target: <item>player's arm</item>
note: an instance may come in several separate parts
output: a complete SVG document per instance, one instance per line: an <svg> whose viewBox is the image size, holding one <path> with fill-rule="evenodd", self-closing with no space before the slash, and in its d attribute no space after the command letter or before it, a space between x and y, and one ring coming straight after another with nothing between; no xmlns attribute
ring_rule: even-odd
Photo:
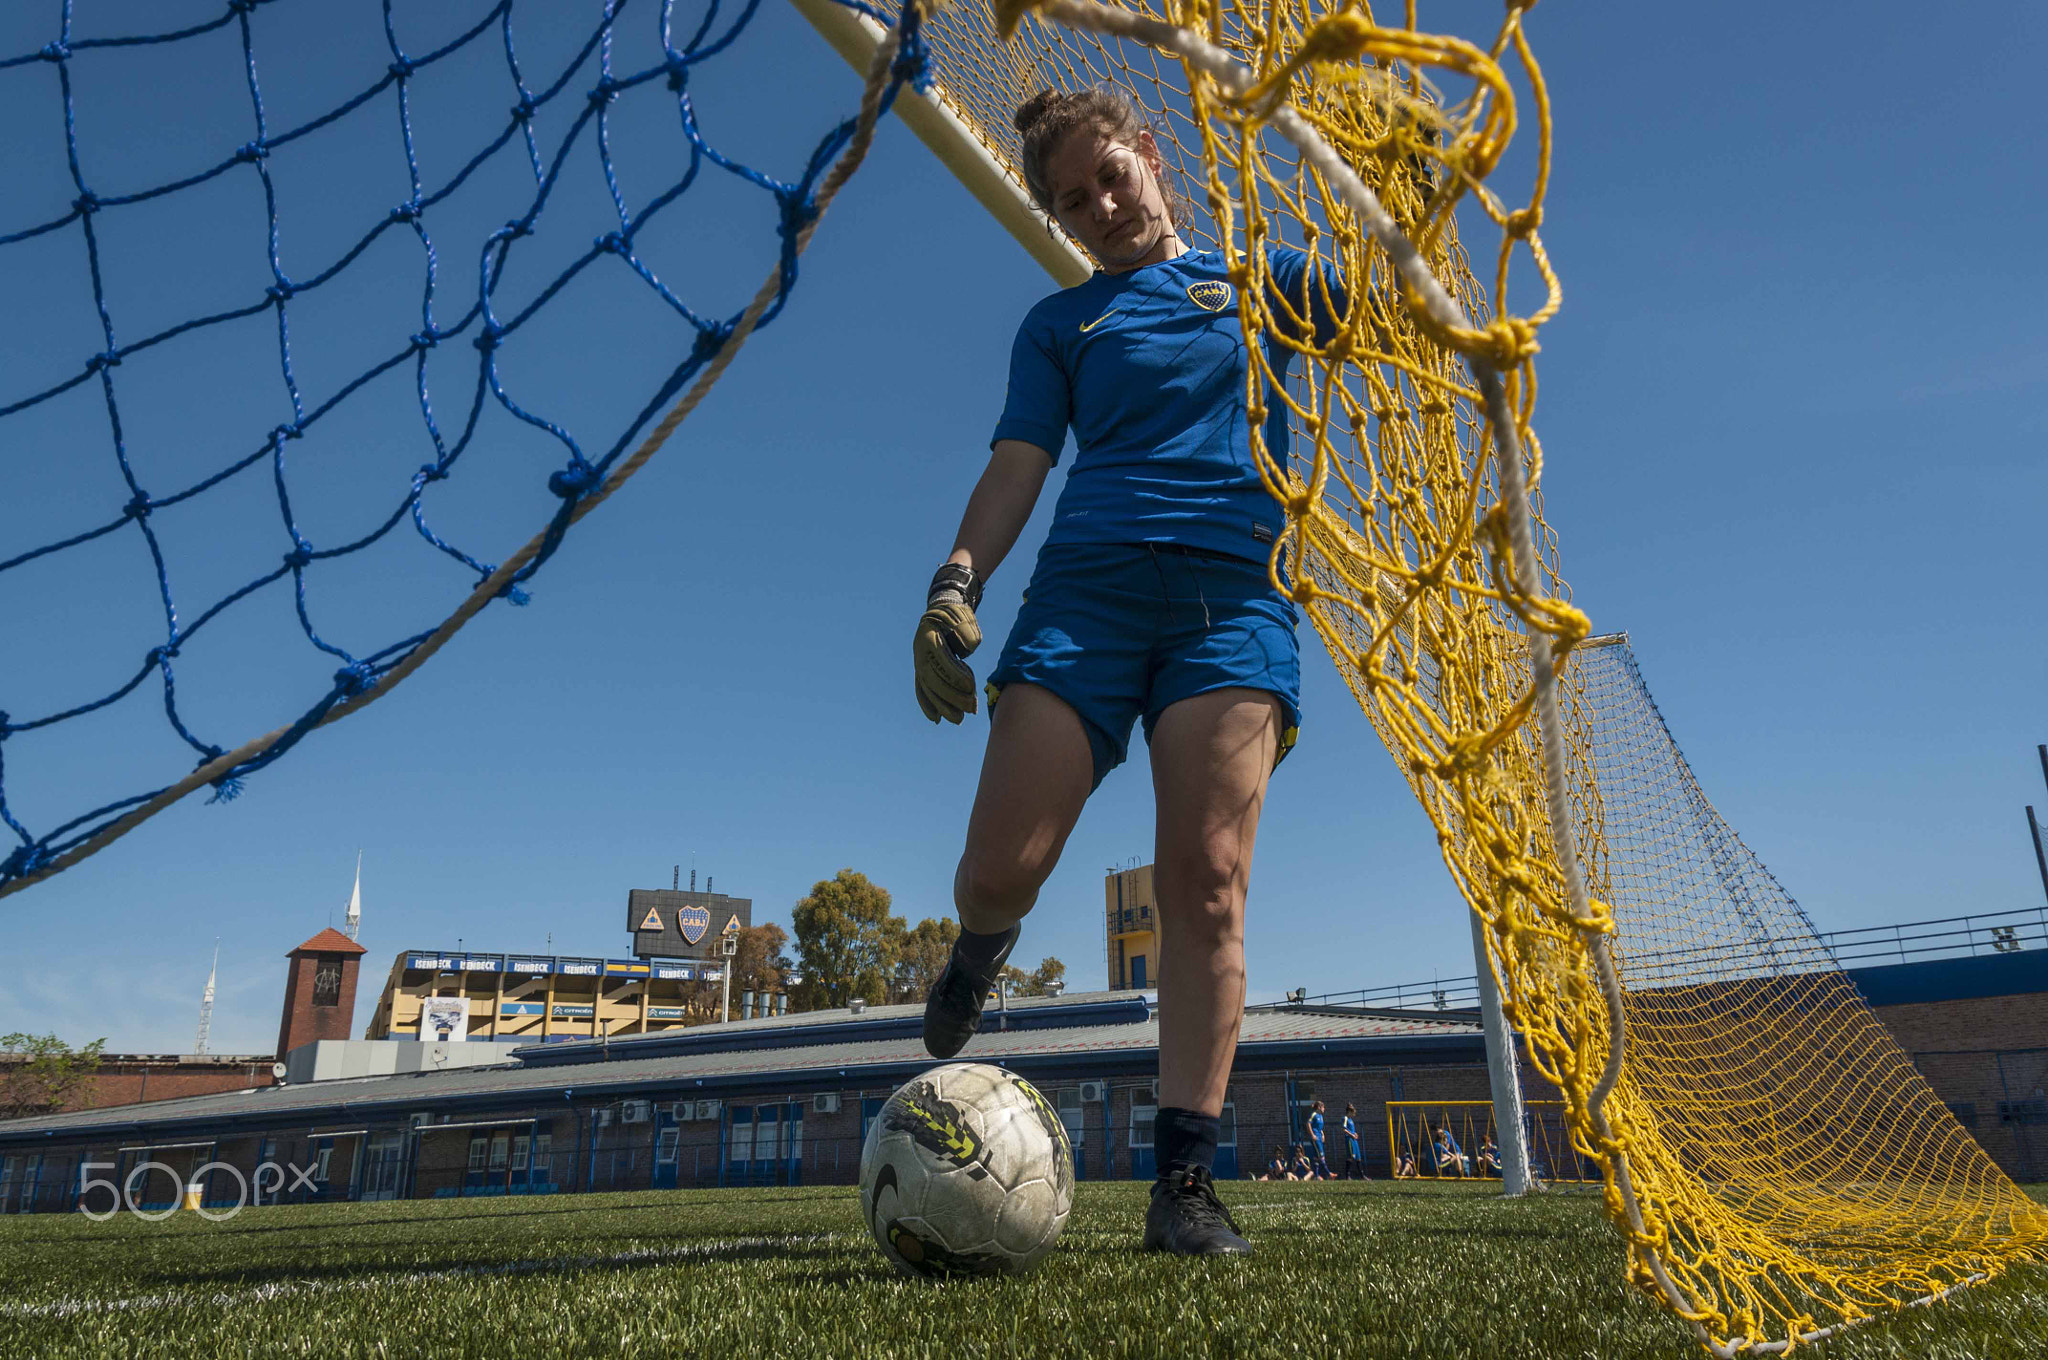
<svg viewBox="0 0 2048 1360"><path fill-rule="evenodd" d="M1053 463L1053 456L1031 442L1002 438L993 444L990 460L969 499L952 551L931 582L926 608L918 623L913 642L915 689L919 705L929 720L957 722L977 708L973 673L963 662L979 645L982 636L975 614L985 581L1010 551L1030 516Z"/></svg>
<svg viewBox="0 0 2048 1360"><path fill-rule="evenodd" d="M1053 464L1052 456L1038 446L1022 440L1002 439L993 443L990 460L969 499L948 563L966 566L984 582L1008 555L1029 518Z"/></svg>

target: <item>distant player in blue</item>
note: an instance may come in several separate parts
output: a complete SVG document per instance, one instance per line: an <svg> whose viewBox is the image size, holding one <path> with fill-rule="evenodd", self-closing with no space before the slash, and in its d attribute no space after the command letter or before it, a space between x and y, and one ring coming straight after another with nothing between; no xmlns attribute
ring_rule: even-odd
<svg viewBox="0 0 2048 1360"><path fill-rule="evenodd" d="M1327 1159L1325 1144L1325 1107L1323 1102L1319 1099L1314 1101L1308 1121L1308 1133L1313 1148L1312 1169L1316 1179L1333 1179Z"/></svg>
<svg viewBox="0 0 2048 1360"><path fill-rule="evenodd" d="M1344 1179L1367 1179L1361 1151L1356 1120L1356 1104L1347 1103L1346 1110L1341 1122L1341 1129L1346 1141L1346 1159L1343 1175Z"/></svg>
<svg viewBox="0 0 2048 1360"><path fill-rule="evenodd" d="M1461 1178L1469 1174L1466 1159L1447 1124L1441 1124L1438 1129L1434 1149L1437 1175L1453 1174Z"/></svg>
<svg viewBox="0 0 2048 1360"><path fill-rule="evenodd" d="M990 677L991 730L954 888L962 935L927 1000L925 1043L935 1058L953 1057L977 1029L983 1004L1090 793L1125 756L1134 723L1147 735L1156 803L1155 893L1161 914L1159 1103L1154 1130L1158 1171L1143 1236L1144 1247L1197 1256L1251 1250L1213 1190L1212 1168L1245 995L1243 917L1252 853L1268 779L1299 723L1297 608L1271 585L1266 564L1284 518L1253 466L1244 405L1249 357L1223 254L1189 251L1175 224L1183 209L1140 113L1116 92L1039 93L1017 111L1021 169L1034 197L1101 265L1090 279L1034 305L1014 337L1006 403L949 556L934 578L914 638L915 689L926 717L957 723L978 704L966 658L982 641L975 613L985 582L1012 549L1072 433L1074 456L1018 617ZM1321 327L1337 305L1299 253L1268 247L1275 288ZM1269 435L1283 458L1286 433L1277 404ZM1285 348L1269 341L1269 363L1284 369Z"/></svg>

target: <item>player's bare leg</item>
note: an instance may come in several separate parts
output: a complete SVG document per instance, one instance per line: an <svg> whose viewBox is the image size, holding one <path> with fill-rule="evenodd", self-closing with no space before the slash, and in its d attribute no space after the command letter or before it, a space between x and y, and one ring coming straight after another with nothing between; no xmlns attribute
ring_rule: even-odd
<svg viewBox="0 0 2048 1360"><path fill-rule="evenodd" d="M1093 787L1093 759L1081 719L1068 704L1040 686L1019 683L1006 687L992 717L992 728L968 829L966 847L955 872L954 895L963 933L951 959L928 996L924 1032L928 1051L938 1059L954 1057L977 1029L983 1004L1017 937L1019 924L1054 867Z"/></svg>
<svg viewBox="0 0 2048 1360"><path fill-rule="evenodd" d="M1188 1254L1231 1254L1250 1250L1210 1186L1217 1127L1237 1044L1246 988L1242 924L1252 856L1267 783L1280 746L1281 706L1265 691L1234 687L1202 694L1175 704L1162 714L1150 739L1157 815L1154 881L1162 927L1160 978L1160 1105L1155 1123L1155 1147L1161 1174L1148 1215L1145 1245Z"/></svg>

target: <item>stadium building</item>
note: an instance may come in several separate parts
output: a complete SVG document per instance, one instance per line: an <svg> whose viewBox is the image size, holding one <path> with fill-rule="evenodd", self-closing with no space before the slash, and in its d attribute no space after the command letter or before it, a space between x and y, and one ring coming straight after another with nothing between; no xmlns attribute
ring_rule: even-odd
<svg viewBox="0 0 2048 1360"><path fill-rule="evenodd" d="M300 1168L275 1195L292 1200L462 1196L770 1183L851 1183L868 1121L895 1086L932 1064L922 1047L920 1006L787 1014L635 1037L513 1045L508 1060L483 1066L315 1081L0 1123L0 1208L10 1211L76 1209L83 1165L110 1162L117 1182L134 1176L138 1202L162 1204L203 1165L220 1163L204 1178L208 1202L229 1203L260 1162ZM1473 1118L1483 1132L1488 1086L1482 1029L1454 982L1257 1007L1247 1013L1226 1106L1219 1174L1253 1174L1277 1145L1302 1143L1308 1103L1325 1101L1333 1166L1344 1160L1339 1124L1346 1103L1357 1105L1365 1172L1381 1178L1424 1127ZM1831 946L1953 1113L2008 1173L2025 1182L2048 1176L2048 911L1855 932ZM962 1056L1008 1066L1048 1092L1072 1134L1082 1178L1150 1176L1159 1030L1152 993L1117 991L1003 1002ZM1537 1174L1567 1182L1585 1174L1563 1137L1554 1097L1523 1067ZM1760 1137L1773 1116L1757 1112Z"/></svg>
<svg viewBox="0 0 2048 1360"><path fill-rule="evenodd" d="M632 938L632 957L616 958L470 950L406 949L396 955L364 1035L367 1040L411 1039L445 1043L480 1041L548 1043L648 1035L714 1021L723 1003L721 937L752 926L752 899L694 890L694 871L691 890L630 890L625 925ZM786 998L741 994L734 997L745 1016L785 1008Z"/></svg>

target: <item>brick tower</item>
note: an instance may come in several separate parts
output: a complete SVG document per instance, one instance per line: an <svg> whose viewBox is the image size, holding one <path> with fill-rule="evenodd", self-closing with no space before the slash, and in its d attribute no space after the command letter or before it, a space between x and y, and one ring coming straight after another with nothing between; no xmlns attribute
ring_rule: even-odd
<svg viewBox="0 0 2048 1360"><path fill-rule="evenodd" d="M330 927L290 951L284 1006L276 1054L281 1062L293 1048L321 1039L347 1039L351 1032L359 961L366 949Z"/></svg>

